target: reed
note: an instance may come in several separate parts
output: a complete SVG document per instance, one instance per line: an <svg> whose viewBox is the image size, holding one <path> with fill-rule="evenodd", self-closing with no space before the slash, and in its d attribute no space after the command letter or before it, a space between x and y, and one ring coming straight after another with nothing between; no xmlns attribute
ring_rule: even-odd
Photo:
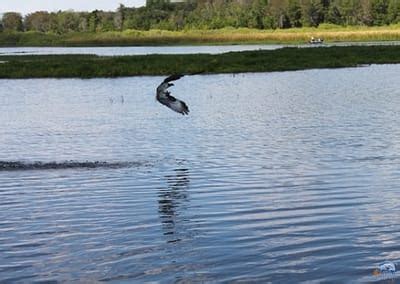
<svg viewBox="0 0 400 284"><path fill-rule="evenodd" d="M59 35L55 34L46 34L33 32L15 33L0 33L0 46L80 46L97 45L101 46L124 45L154 45L177 44L230 44L253 43L304 43L308 41L311 36L324 38L326 42L361 41L393 41L400 40L400 25L380 27L344 27L324 24L317 28L307 28L280 30L262 30L242 28L241 29L227 28L215 30L189 30L177 31L155 30L146 31L132 30L127 30L120 32L84 33L72 33Z"/></svg>

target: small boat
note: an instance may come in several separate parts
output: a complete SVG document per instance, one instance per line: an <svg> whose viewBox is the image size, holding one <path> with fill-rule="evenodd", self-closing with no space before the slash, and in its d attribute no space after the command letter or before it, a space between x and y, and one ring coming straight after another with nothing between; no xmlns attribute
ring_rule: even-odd
<svg viewBox="0 0 400 284"><path fill-rule="evenodd" d="M317 38L311 37L310 41L308 42L311 44L321 44L325 41L321 38Z"/></svg>

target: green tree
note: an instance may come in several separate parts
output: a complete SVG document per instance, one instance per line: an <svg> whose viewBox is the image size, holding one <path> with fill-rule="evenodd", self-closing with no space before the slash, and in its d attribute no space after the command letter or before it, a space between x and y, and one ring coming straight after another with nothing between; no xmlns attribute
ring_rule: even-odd
<svg viewBox="0 0 400 284"><path fill-rule="evenodd" d="M25 29L31 31L44 32L48 32L54 29L56 25L56 21L52 15L47 12L43 11L39 11L27 15L24 19Z"/></svg>
<svg viewBox="0 0 400 284"><path fill-rule="evenodd" d="M274 19L273 28L286 28L290 27L290 19L288 15L288 0L278 1L280 0L270 0L268 3L268 15L269 15Z"/></svg>
<svg viewBox="0 0 400 284"><path fill-rule="evenodd" d="M100 11L98 15L99 17L99 24L97 28L98 31L113 31L114 29L114 13L110 12Z"/></svg>
<svg viewBox="0 0 400 284"><path fill-rule="evenodd" d="M97 10L96 10L92 12L88 15L88 21L87 19L88 25L88 31L91 32L95 32L97 31L97 27L99 23L99 19L98 15L99 11Z"/></svg>
<svg viewBox="0 0 400 284"><path fill-rule="evenodd" d="M372 13L374 21L374 25L384 25L389 23L388 18L388 7L389 5L388 0L374 0L372 3Z"/></svg>
<svg viewBox="0 0 400 284"><path fill-rule="evenodd" d="M325 17L325 22L328 23L339 25L343 24L343 19L340 10L337 6L336 4L331 4L329 7Z"/></svg>
<svg viewBox="0 0 400 284"><path fill-rule="evenodd" d="M125 14L125 6L122 4L121 3L114 15L114 28L117 30L121 31L123 28L123 24L125 17L124 12Z"/></svg>
<svg viewBox="0 0 400 284"><path fill-rule="evenodd" d="M288 15L290 23L292 27L301 27L302 25L301 20L302 16L302 12L299 0L289 0L288 6L287 11L288 9Z"/></svg>
<svg viewBox="0 0 400 284"><path fill-rule="evenodd" d="M324 19L324 12L323 7L320 1L312 0L306 0L302 2L302 24L305 26L311 26L315 27L319 25Z"/></svg>
<svg viewBox="0 0 400 284"><path fill-rule="evenodd" d="M388 19L390 23L399 23L400 21L400 1L398 0L391 0L389 1L388 12Z"/></svg>
<svg viewBox="0 0 400 284"><path fill-rule="evenodd" d="M80 20L79 14L75 12L69 11L60 11L56 13L57 21L57 32L60 33L67 33L77 31L79 30Z"/></svg>
<svg viewBox="0 0 400 284"><path fill-rule="evenodd" d="M360 6L361 8L357 14L357 18L359 19L359 23L369 26L373 25L374 19L372 11L372 5L371 1L374 1L372 0L360 0Z"/></svg>
<svg viewBox="0 0 400 284"><path fill-rule="evenodd" d="M87 32L89 31L88 14L89 13L81 13L79 14L79 18L78 31L81 32Z"/></svg>
<svg viewBox="0 0 400 284"><path fill-rule="evenodd" d="M133 29L146 30L150 29L151 25L151 14L150 10L146 7L139 7L141 8L136 8L131 10L127 13L126 18L124 22L124 29Z"/></svg>
<svg viewBox="0 0 400 284"><path fill-rule="evenodd" d="M3 15L2 21L3 25L3 29L6 31L23 31L23 21L22 17L20 13L12 12L8 12L4 14Z"/></svg>
<svg viewBox="0 0 400 284"><path fill-rule="evenodd" d="M361 8L360 1L358 0L338 0L339 4L338 6L340 10L340 14L342 15L342 21L344 25L357 25L360 23L357 15Z"/></svg>
<svg viewBox="0 0 400 284"><path fill-rule="evenodd" d="M255 0L249 8L250 12L249 14L250 18L249 17L248 27L252 28L256 28L260 29L264 28L263 20L264 16L264 11L265 5L263 1L257 0Z"/></svg>

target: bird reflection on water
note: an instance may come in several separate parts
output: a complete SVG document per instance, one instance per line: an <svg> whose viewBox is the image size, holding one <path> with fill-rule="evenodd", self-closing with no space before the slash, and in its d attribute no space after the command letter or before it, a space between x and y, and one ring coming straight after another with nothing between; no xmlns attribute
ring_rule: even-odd
<svg viewBox="0 0 400 284"><path fill-rule="evenodd" d="M167 188L159 190L159 213L164 233L167 238L167 243L172 243L181 241L181 236L184 229L183 227L185 222L183 215L184 210L188 201L188 190L190 182L189 173L188 169L182 168L184 169L175 169L173 174L165 176L167 180Z"/></svg>

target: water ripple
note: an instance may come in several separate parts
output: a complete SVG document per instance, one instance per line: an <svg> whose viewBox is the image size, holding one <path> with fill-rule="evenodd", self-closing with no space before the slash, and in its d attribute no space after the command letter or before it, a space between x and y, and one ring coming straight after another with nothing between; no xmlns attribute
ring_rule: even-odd
<svg viewBox="0 0 400 284"><path fill-rule="evenodd" d="M37 161L33 162L13 161L0 161L0 171L15 171L38 170L51 170L74 169L98 169L96 168L112 169L134 167L138 167L150 165L148 163L136 162L121 162L89 161L82 162L76 161L52 162L45 162Z"/></svg>
<svg viewBox="0 0 400 284"><path fill-rule="evenodd" d="M173 93L184 99L192 109L191 115L183 118L154 101L154 87L164 78L156 77L81 80L1 80L0 107L0 249L0 282L74 282L95 283L101 281L128 282L174 282L341 283L374 282L373 268L387 259L399 263L400 223L399 191L400 109L400 65L389 65L357 69L319 70L265 74L244 74L183 77L173 88ZM115 103L122 94L125 103Z"/></svg>

